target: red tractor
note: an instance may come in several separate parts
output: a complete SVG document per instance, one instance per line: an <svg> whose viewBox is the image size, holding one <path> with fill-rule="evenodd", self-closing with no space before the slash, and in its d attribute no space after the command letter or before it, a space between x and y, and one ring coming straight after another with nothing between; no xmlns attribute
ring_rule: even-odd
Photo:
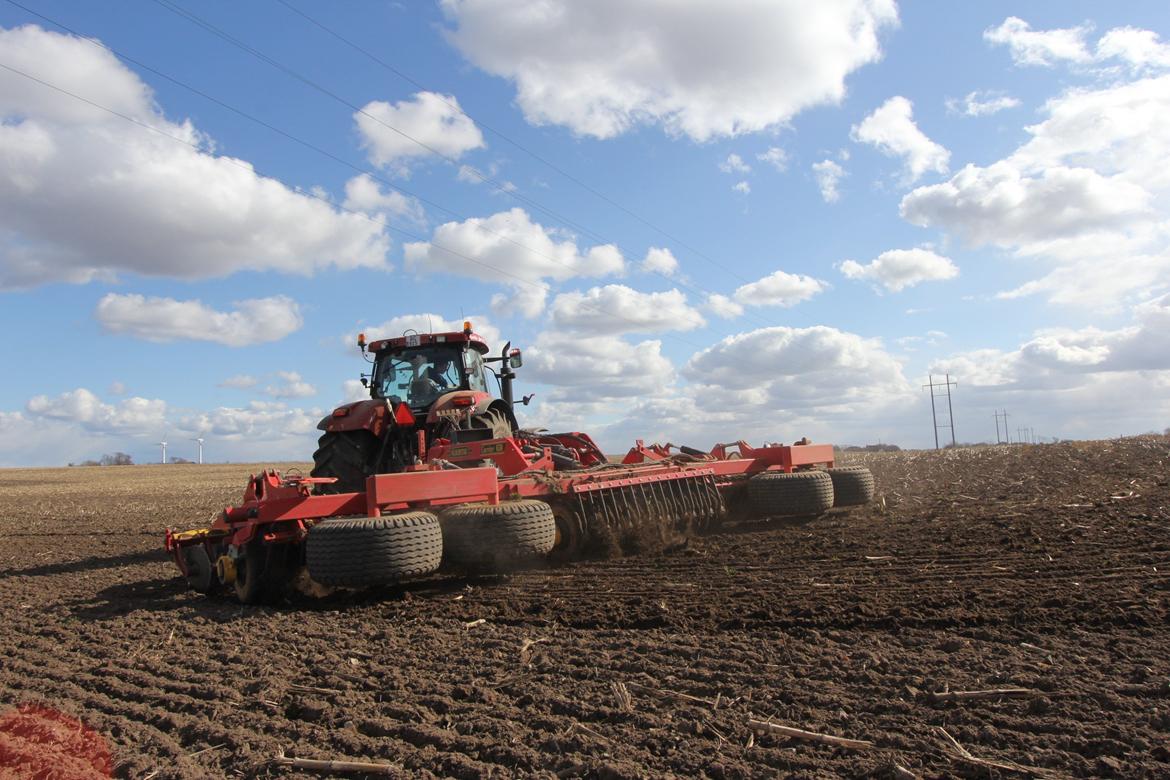
<svg viewBox="0 0 1170 780"><path fill-rule="evenodd" d="M330 586L361 587L429 575L443 566L499 569L551 555L564 559L635 550L717 527L726 516L812 516L870 501L874 478L863 467L835 467L833 446L801 442L753 447L742 441L717 445L709 451L637 442L620 463L612 463L586 433L550 433L520 430L515 417L512 384L522 353L505 345L500 356L490 357L487 343L465 322L463 332L421 334L410 330L401 337L358 343L374 365L366 382L372 399L341 405L317 426L323 430L310 478L267 471L250 479L240 506L226 508L208 528L166 533L165 547L193 589L209 593L230 585L243 603L276 599L293 575L305 566L311 579ZM488 374L499 379L500 398L488 392Z"/></svg>

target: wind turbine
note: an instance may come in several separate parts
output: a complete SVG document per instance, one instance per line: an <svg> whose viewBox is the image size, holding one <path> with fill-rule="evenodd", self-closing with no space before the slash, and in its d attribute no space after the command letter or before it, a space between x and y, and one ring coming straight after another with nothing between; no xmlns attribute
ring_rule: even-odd
<svg viewBox="0 0 1170 780"><path fill-rule="evenodd" d="M201 437L197 437L192 440L198 443L198 464L203 464L203 444L205 439Z"/></svg>
<svg viewBox="0 0 1170 780"><path fill-rule="evenodd" d="M166 442L165 438L159 442L162 449L162 458L161 463L166 464L167 463L166 454L167 440Z"/></svg>

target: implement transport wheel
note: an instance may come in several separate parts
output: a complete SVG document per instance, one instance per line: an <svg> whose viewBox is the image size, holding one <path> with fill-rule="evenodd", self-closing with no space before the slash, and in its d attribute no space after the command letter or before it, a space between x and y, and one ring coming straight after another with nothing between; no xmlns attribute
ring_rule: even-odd
<svg viewBox="0 0 1170 780"><path fill-rule="evenodd" d="M370 472L370 465L376 456L380 445L375 436L367 430L357 431L327 432L319 438L318 447L313 457L314 462L311 477L337 477L336 483L316 485L317 493L332 494L364 491L366 479Z"/></svg>
<svg viewBox="0 0 1170 780"><path fill-rule="evenodd" d="M824 471L799 471L790 473L778 472L764 472L752 477L747 484L748 503L756 514L767 517L778 516L791 516L812 517L824 514L834 506L834 487L832 478Z"/></svg>
<svg viewBox="0 0 1170 780"><path fill-rule="evenodd" d="M556 541L557 527L552 508L542 501L524 499L502 502L496 505L472 504L453 507L442 514L444 552L450 562L469 566L498 568L543 557L552 551Z"/></svg>
<svg viewBox="0 0 1170 780"><path fill-rule="evenodd" d="M430 574L438 569L442 559L443 541L438 519L431 513L420 511L377 517L351 517L326 520L313 526L306 540L306 561L310 578L324 585L355 588L396 582L402 579Z"/></svg>
<svg viewBox="0 0 1170 780"><path fill-rule="evenodd" d="M832 480L834 497L834 507L849 507L867 504L873 499L875 487L874 477L868 468L861 466L845 466L832 468L826 470Z"/></svg>

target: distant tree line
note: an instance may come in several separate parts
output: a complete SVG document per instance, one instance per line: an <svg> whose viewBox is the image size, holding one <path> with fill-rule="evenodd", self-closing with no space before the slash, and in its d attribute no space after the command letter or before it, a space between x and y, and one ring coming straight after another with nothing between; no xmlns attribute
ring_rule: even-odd
<svg viewBox="0 0 1170 780"><path fill-rule="evenodd" d="M131 455L121 452L116 452L112 454L105 454L101 456L100 460L86 460L79 463L69 463L68 466L114 466L133 465L133 460Z"/></svg>

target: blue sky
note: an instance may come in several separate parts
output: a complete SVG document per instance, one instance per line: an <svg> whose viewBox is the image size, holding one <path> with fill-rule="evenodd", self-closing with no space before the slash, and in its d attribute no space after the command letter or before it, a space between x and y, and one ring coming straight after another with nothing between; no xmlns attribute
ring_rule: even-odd
<svg viewBox="0 0 1170 780"><path fill-rule="evenodd" d="M359 330L386 335L470 317L489 338L524 348L525 424L590 431L616 452L636 436L704 446L733 438L931 445L927 374L951 372L958 439L995 440L995 409L1044 437L1103 437L1170 426L1170 42L1170 13L1164 3L1018 3L768 2L547 2L542 16L518 0L321 4L292 0L242 3L147 0L108 4L0 0L0 322L6 378L0 385L0 465L53 465L122 450L149 461L165 436L172 454L190 457L200 435L212 460L308 458L318 417L354 394L363 363L348 342Z"/></svg>

